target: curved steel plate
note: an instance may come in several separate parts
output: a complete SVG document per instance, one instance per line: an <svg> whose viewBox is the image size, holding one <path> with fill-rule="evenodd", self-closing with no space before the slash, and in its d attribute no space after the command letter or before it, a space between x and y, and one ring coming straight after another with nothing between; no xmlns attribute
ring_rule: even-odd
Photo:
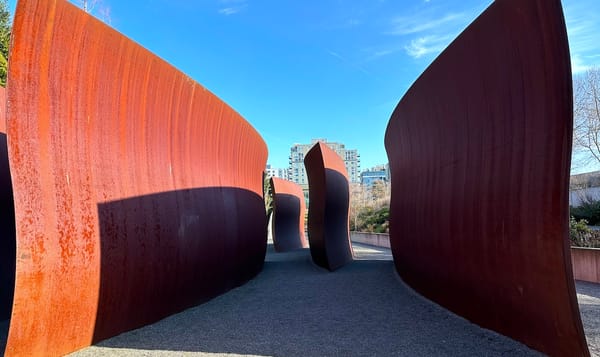
<svg viewBox="0 0 600 357"><path fill-rule="evenodd" d="M206 89L138 45L65 1L21 0L18 5L13 28L8 85L8 140L15 201L17 236L16 287L6 355L60 355L187 308L243 283L261 270L266 249L266 219L262 197L262 171L266 164L267 148L260 136L242 117Z"/></svg>
<svg viewBox="0 0 600 357"><path fill-rule="evenodd" d="M322 142L318 142L306 153L304 161L309 182L309 200L308 227L309 243L312 259L318 265L331 271L335 270L352 261L353 253L349 235L349 191L348 176L344 163L337 153Z"/></svg>
<svg viewBox="0 0 600 357"><path fill-rule="evenodd" d="M271 179L271 186L273 189L273 210L272 227L274 247L276 251L282 252L309 247L305 237L304 230L304 223L306 211L306 207L302 188L297 184L290 181L273 177Z"/></svg>
<svg viewBox="0 0 600 357"><path fill-rule="evenodd" d="M568 44L560 0L497 0L467 28L432 64L410 88L393 113L386 132L385 143L391 166L392 188L390 234L395 264L403 279L425 296L484 327L498 331L550 355L587 355L588 351L579 315L568 247L568 190L572 127L572 91Z"/></svg>

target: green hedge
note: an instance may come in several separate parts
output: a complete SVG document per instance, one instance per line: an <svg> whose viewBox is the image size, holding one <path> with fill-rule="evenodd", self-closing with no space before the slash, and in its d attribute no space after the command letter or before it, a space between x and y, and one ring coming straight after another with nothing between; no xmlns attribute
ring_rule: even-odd
<svg viewBox="0 0 600 357"><path fill-rule="evenodd" d="M571 206L570 209L570 215L576 219L577 221L582 220L586 220L588 225L598 225L600 222L600 201L593 200L586 200L579 206L575 207Z"/></svg>

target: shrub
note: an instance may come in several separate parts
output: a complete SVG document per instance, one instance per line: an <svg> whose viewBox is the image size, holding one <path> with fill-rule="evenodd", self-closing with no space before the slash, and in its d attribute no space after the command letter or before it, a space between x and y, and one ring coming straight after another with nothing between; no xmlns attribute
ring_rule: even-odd
<svg viewBox="0 0 600 357"><path fill-rule="evenodd" d="M571 216L569 223L569 229L570 235L571 245L580 247L585 246L585 242L587 237L591 234L591 229L587 225L587 221L584 219L577 220L575 217Z"/></svg>
<svg viewBox="0 0 600 357"><path fill-rule="evenodd" d="M570 218L570 236L571 246L584 247L596 248L600 248L600 231L590 229L587 225L587 221L583 219L578 220L572 216Z"/></svg>
<svg viewBox="0 0 600 357"><path fill-rule="evenodd" d="M352 230L364 232L379 233L389 233L389 207L385 206L380 208L364 207L359 210L357 219L356 220L356 225L352 220L350 225Z"/></svg>
<svg viewBox="0 0 600 357"><path fill-rule="evenodd" d="M596 225L600 223L600 201L594 199L589 197L585 197L582 201L580 205L576 207L570 206L570 213L572 217L579 221L584 220L591 225Z"/></svg>

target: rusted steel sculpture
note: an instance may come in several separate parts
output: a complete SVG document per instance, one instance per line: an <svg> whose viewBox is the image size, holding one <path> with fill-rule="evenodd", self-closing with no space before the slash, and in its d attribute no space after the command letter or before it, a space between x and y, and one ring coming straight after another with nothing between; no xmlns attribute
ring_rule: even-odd
<svg viewBox="0 0 600 357"><path fill-rule="evenodd" d="M273 190L273 206L272 231L274 247L277 252L282 252L309 247L304 232L304 223L306 208L303 191L299 185L290 181L278 178L272 177L270 183Z"/></svg>
<svg viewBox="0 0 600 357"><path fill-rule="evenodd" d="M308 230L310 250L313 261L318 265L331 271L335 270L353 260L353 253L349 235L349 189L348 176L344 163L337 153L322 142L317 142L306 154L304 161L309 182L309 197Z"/></svg>
<svg viewBox="0 0 600 357"><path fill-rule="evenodd" d="M396 268L405 281L425 296L480 325L495 330L550 355L588 355L577 303L568 244L568 190L572 128L572 94L569 50L560 0L497 0L456 39L431 65L410 88L393 113L386 132L385 143L392 171L391 242Z"/></svg>
<svg viewBox="0 0 600 357"><path fill-rule="evenodd" d="M60 355L156 320L202 302L247 281L261 270L266 250L266 218L262 196L262 171L266 164L267 147L257 132L238 114L210 92L151 53L65 1L21 0L18 4L13 27L8 84L8 139L15 202L17 241L16 286L6 355Z"/></svg>
<svg viewBox="0 0 600 357"><path fill-rule="evenodd" d="M13 197L8 157L6 129L6 92L4 88L0 86L0 218L0 321L9 320L12 304L14 282L16 253L15 250L15 223ZM5 340L5 336L0 336L0 339Z"/></svg>

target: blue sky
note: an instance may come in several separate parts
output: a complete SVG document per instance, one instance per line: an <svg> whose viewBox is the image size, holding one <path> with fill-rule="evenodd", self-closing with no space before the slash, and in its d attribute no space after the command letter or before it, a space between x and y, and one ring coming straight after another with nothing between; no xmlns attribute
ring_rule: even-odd
<svg viewBox="0 0 600 357"><path fill-rule="evenodd" d="M490 0L293 0L99 0L94 9L96 15L105 17L108 13L111 26L172 64L220 97L247 119L261 134L269 147L269 163L276 167L287 167L290 146L295 143L307 143L312 138L326 138L360 150L362 169L387 162L383 141L386 125L395 106L406 90L441 51L476 17L490 4ZM563 0L574 73L580 73L590 66L600 66L600 0ZM9 0L9 7L14 10L15 0Z"/></svg>

